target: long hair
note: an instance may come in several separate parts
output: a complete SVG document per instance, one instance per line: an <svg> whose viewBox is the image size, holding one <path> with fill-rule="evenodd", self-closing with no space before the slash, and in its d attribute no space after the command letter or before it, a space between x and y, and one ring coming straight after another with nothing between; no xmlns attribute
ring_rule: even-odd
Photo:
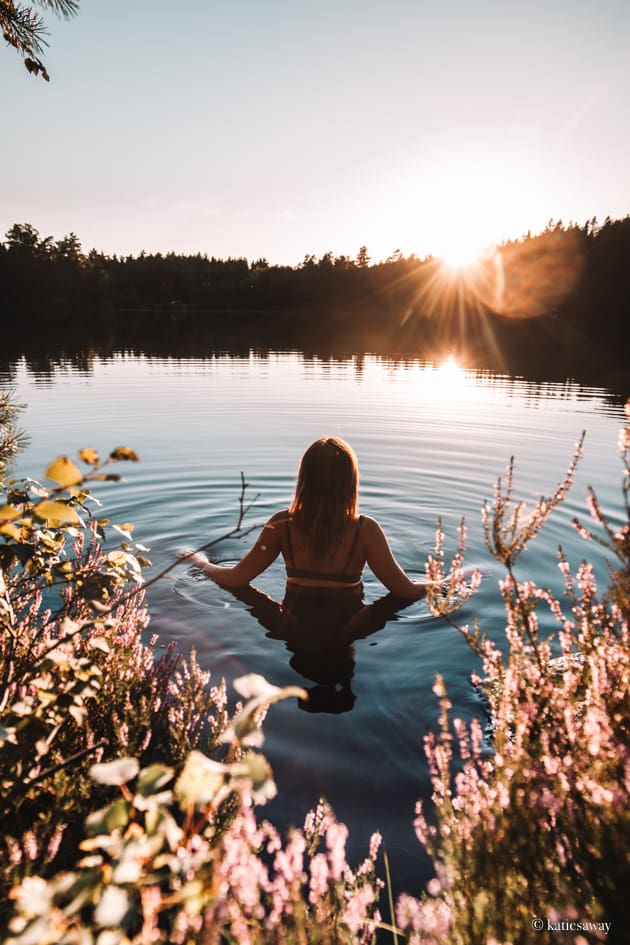
<svg viewBox="0 0 630 945"><path fill-rule="evenodd" d="M308 551L317 560L332 555L343 536L348 519L356 517L358 505L358 465L355 453L347 443L336 437L325 437L316 441L308 447L301 460L297 479L295 497L289 509L299 537Z"/></svg>

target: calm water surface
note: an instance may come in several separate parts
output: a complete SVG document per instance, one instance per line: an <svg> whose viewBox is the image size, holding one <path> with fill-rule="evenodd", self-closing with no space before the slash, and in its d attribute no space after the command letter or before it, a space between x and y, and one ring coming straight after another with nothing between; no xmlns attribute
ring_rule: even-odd
<svg viewBox="0 0 630 945"><path fill-rule="evenodd" d="M570 497L523 559L521 573L561 591L556 552L560 542L575 563L591 552L569 525L572 516L583 512L587 483L596 486L603 508L615 518L620 517L620 464L615 450L623 409L606 390L582 388L572 383L536 385L507 377L461 371L455 363L394 362L368 357L343 362L308 359L294 353L252 354L247 358L220 356L194 360L152 359L124 355L92 362L85 371L63 362L47 373L32 372L24 361L16 363L0 383L10 382L27 408L21 421L33 441L20 458L17 473L39 478L52 456L92 445L104 453L120 444L134 447L143 461L126 469L126 483L99 488L111 520L135 522L135 538L150 547L155 568L167 565L180 548L200 545L230 529L237 518L241 469L258 498L249 521L260 522L289 503L300 454L314 438L332 433L348 439L358 454L361 471L361 510L380 519L404 568L420 571L433 544L435 521L441 516L452 548L459 519L466 515L469 531L468 561L487 572L480 593L461 618L469 622L477 612L491 636L501 639L502 613L496 585L498 572L484 550L479 509L514 454L518 492L525 500L551 491L563 475L582 430L586 430L585 453ZM265 724L266 752L274 768L280 795L266 811L280 825L298 823L323 794L351 828L350 856L362 856L371 830L381 829L392 861L395 887L418 892L429 871L411 827L415 800L430 793L421 742L437 711L432 686L436 672L445 677L455 714L468 718L482 711L468 679L476 661L457 631L430 617L421 603L403 610L378 633L355 644L352 711L307 713L292 701L272 707ZM276 684L310 684L291 667L285 643L268 638L245 604L182 567L150 590L151 628L165 645L175 639L185 653L194 647L203 666L230 680L245 672L259 672ZM255 583L266 593L281 601L284 589L284 570L278 562ZM238 558L254 539L226 541L217 555ZM366 572L366 598L376 601L383 589ZM605 563L598 562L598 575L605 580Z"/></svg>

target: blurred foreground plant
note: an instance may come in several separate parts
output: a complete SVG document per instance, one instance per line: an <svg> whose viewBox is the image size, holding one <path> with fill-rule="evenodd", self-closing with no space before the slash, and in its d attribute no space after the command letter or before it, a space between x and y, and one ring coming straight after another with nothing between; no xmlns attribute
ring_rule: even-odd
<svg viewBox="0 0 630 945"><path fill-rule="evenodd" d="M210 674L199 669L193 652L187 664L171 648L160 660L141 637L148 623L141 572L146 549L131 542L131 525L115 525L90 513L95 501L87 487L94 482L121 478L102 469L110 463L138 458L129 448L116 448L103 463L92 448L79 451L84 470L68 457L59 457L46 470L50 488L30 480L10 482L0 512L0 821L0 940L23 944L47 942L94 943L257 942L370 942L378 922L375 860L380 838L373 838L369 857L353 872L345 858L346 829L323 803L284 843L272 825L257 822L253 807L274 796L276 788L266 758L253 750L262 743L261 723L269 704L291 696L307 698L302 688L277 688L254 674L235 681L242 700L229 717L225 684L210 686ZM118 547L105 545L114 532ZM245 511L242 499L238 531Z"/></svg>
<svg viewBox="0 0 630 945"><path fill-rule="evenodd" d="M16 425L16 418L23 406L16 403L12 391L0 390L0 484L3 484L7 469L16 454L26 445L27 437Z"/></svg>
<svg viewBox="0 0 630 945"><path fill-rule="evenodd" d="M293 830L284 844L272 824L256 821L253 803L264 801L272 784L269 767L259 754L247 753L232 763L218 763L193 750L177 777L172 768L155 764L141 771L135 759L125 758L90 769L95 782L119 786L119 797L87 818L82 857L73 871L58 874L48 882L40 877L27 878L11 894L17 906L9 928L14 945L46 941L74 943L186 943L190 942L289 943L350 943L371 941L379 915L374 905L379 886L373 865L381 838L373 836L369 857L353 872L345 859L346 827L336 822L325 803L306 819L304 830ZM292 694L278 690L276 698Z"/></svg>
<svg viewBox="0 0 630 945"><path fill-rule="evenodd" d="M589 503L593 518L605 533L599 539L615 557L608 592L600 598L591 564L583 563L574 576L562 551L559 564L565 580L565 603L530 581L518 581L513 563L569 489L582 445L580 441L567 475L550 499L540 498L529 516L513 498L513 471L511 463L505 488L499 479L492 508L483 509L486 540L490 553L506 567L507 575L500 585L505 605L508 649L505 654L476 628L459 627L471 647L483 658L484 679L473 677L488 698L492 727L492 746L485 744L481 724L450 717L451 704L440 676L433 687L440 704L439 731L424 738L433 789L434 816L427 818L422 803L417 803L416 833L433 860L437 875L422 900L403 895L398 904L398 923L412 944L473 945L480 943L540 944L542 927L548 939L584 945L597 941L622 941L629 922L626 885L627 853L630 843L630 762L628 684L630 668L628 643L630 535L630 401L622 445L624 507L629 519L618 529L606 520L591 489ZM452 621L454 595L427 597L431 611ZM558 626L557 639L540 637L538 608L546 607ZM451 571L454 587L461 580L461 545ZM583 536L593 539L596 535L576 522Z"/></svg>
<svg viewBox="0 0 630 945"><path fill-rule="evenodd" d="M45 471L51 487L29 480L8 480L4 500L0 500L0 818L3 828L0 838L0 901L5 903L10 884L32 870L49 870L67 863L87 812L93 809L96 797L87 769L95 760L115 758L119 754L134 754L145 762L157 759L179 764L193 747L210 749L218 742L227 722L225 685L209 686L210 674L199 669L193 652L187 664L171 648L156 660L153 639L147 646L141 639L149 621L142 590L142 567L148 564L143 547L131 541L131 525L114 525L90 511L100 505L87 489L93 482L120 479L120 475L102 470L109 464L138 458L132 450L121 446L102 462L93 448L79 452L83 470L69 457L59 457Z"/></svg>

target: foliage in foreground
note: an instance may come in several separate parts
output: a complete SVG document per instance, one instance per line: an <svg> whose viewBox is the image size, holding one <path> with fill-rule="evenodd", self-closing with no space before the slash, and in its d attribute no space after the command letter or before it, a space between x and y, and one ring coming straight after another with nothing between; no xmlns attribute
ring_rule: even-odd
<svg viewBox="0 0 630 945"><path fill-rule="evenodd" d="M103 465L93 449L80 452L86 473L65 456L57 459L46 472L55 485L48 489L31 480L7 483L6 502L0 509L0 627L0 774L2 782L0 817L5 825L1 839L0 892L36 861L38 868L64 865L64 854L96 800L87 770L92 762L129 753L148 761L164 757L180 763L193 747L212 748L226 724L226 694L223 686L209 687L209 674L199 670L193 653L186 664L170 648L159 660L154 653L155 639L144 645L140 636L149 622L141 587L144 548L132 544L129 525L116 526L89 513L95 501L86 487L93 481L121 478L116 474L102 472ZM109 462L137 459L133 451L123 448L112 451ZM123 541L107 550L108 533Z"/></svg>
<svg viewBox="0 0 630 945"><path fill-rule="evenodd" d="M437 875L423 903L403 896L398 905L398 922L410 932L410 942L467 945L482 942L536 943L541 941L541 929L548 939L582 944L624 934L629 918L625 877L630 834L630 772L628 682L630 671L628 640L630 552L630 401L626 404L627 424L620 437L624 467L623 496L627 520L616 529L606 520L591 489L588 502L598 535L575 520L574 524L585 537L603 543L617 565L610 565L610 587L600 598L591 563L582 563L574 575L561 550L559 564L565 580L565 605L546 589L516 578L515 562L569 489L581 446L565 479L550 499L540 498L529 516L514 498L511 466L505 484L498 482L492 508L483 509L487 547L508 573L500 585L506 612L507 654L475 628L458 627L482 661L484 677L472 677L487 697L492 725L492 751L488 750L480 723L450 719L450 705L443 681L438 677L434 689L440 703L440 729L425 738L425 751L430 767L436 824L430 822L419 802L415 826L419 838L432 857ZM455 583L452 576L446 595L433 594L432 611L449 614ZM542 636L538 622L541 608L558 623L557 639ZM438 580L444 574L439 556L429 562L429 573Z"/></svg>
<svg viewBox="0 0 630 945"><path fill-rule="evenodd" d="M33 3L26 4L9 0L4 0L0 4L0 26L5 42L14 48L23 59L25 67L31 74L40 75L49 82L49 76L41 57L47 42L48 33L42 15L36 10L36 5L46 11L50 10L59 16L68 19L78 11L78 0L37 0Z"/></svg>
<svg viewBox="0 0 630 945"><path fill-rule="evenodd" d="M106 475L94 450L84 450L85 474L68 459L55 461L46 472L57 485L47 490L33 483L11 484L0 517L2 579L1 620L0 776L3 785L2 820L9 825L0 854L5 942L131 943L349 943L373 941L380 920L375 862L380 837L375 833L367 859L355 870L345 860L346 829L323 804L284 840L254 812L276 790L260 747L260 724L268 704L297 692L276 689L257 676L237 682L243 699L230 718L224 685L210 687L209 674L169 653L159 661L140 638L148 619L141 600L141 548L132 545L127 525L121 548L107 552L102 539L110 525L87 516L89 481ZM416 831L434 861L436 876L421 899L401 895L391 936L415 945L523 945L557 940L582 945L623 934L628 921L624 879L629 836L628 621L630 594L630 404L621 443L626 521L616 529L604 517L593 492L589 501L595 532L575 523L585 537L604 542L615 559L607 591L599 597L591 565L583 563L574 574L561 554L567 592L563 601L515 575L516 560L569 489L574 467L551 499L540 499L530 516L513 498L512 470L484 514L488 548L507 570L501 586L507 617L503 647L467 625L459 628L484 667L475 682L485 693L492 722L491 746L478 723L449 718L451 706L441 678L434 685L440 705L440 728L424 741L433 785L432 810L417 806ZM432 614L449 619L476 589L477 577L467 583L463 571L464 529L457 555L445 565L441 531L426 570L438 586L427 597ZM538 628L542 608L558 622L554 641ZM135 457L125 449L112 452L112 461Z"/></svg>
<svg viewBox="0 0 630 945"><path fill-rule="evenodd" d="M138 459L130 449L118 447L103 464L93 448L79 452L84 471L68 457L59 457L46 470L52 489L31 481L9 482L0 514L0 623L0 767L1 797L0 890L2 939L14 942L128 942L249 941L342 942L369 941L379 916L375 906L379 889L374 863L380 840L375 833L368 858L354 871L345 860L346 829L323 803L284 843L272 825L255 821L254 808L276 793L269 766L257 749L263 740L260 725L268 706L281 698L307 695L300 688L279 689L252 675L235 683L243 699L229 715L225 683L213 686L192 655L186 663L171 649L159 659L141 637L148 623L141 577L145 548L132 544L129 524L115 525L88 512L94 501L86 486L119 476L101 471L108 463ZM124 536L120 546L107 551L108 532Z"/></svg>

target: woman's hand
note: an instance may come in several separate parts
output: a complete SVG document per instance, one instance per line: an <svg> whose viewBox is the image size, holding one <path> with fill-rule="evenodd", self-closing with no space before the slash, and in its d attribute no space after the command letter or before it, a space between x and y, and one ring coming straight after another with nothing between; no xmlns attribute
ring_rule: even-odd
<svg viewBox="0 0 630 945"><path fill-rule="evenodd" d="M178 552L177 557L183 562L202 569L209 563L207 557L200 552L192 550L186 550L184 551Z"/></svg>

